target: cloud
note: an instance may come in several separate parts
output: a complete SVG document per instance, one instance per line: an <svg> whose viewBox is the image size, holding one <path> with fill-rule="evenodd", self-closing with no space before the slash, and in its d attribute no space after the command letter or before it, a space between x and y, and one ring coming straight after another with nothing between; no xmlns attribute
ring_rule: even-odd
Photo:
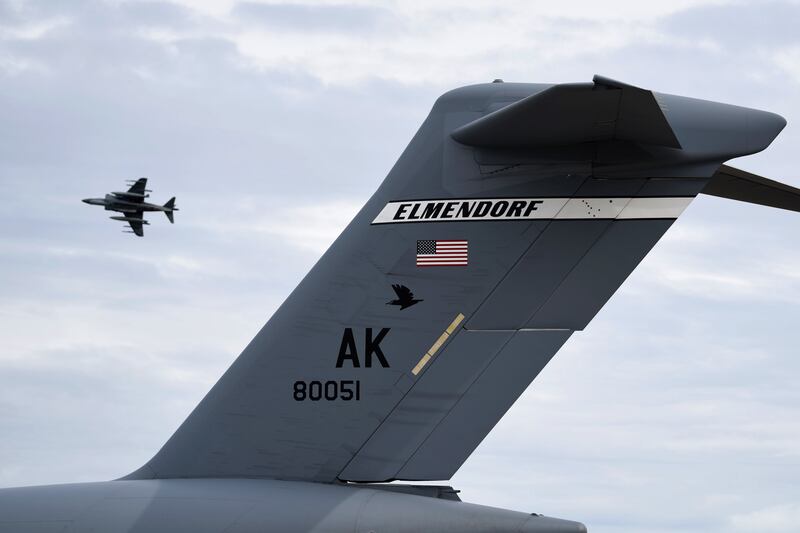
<svg viewBox="0 0 800 533"><path fill-rule="evenodd" d="M351 4L317 4L240 2L233 8L233 15L246 24L258 24L273 30L283 30L307 33L316 31L352 34L377 32L392 15L388 9L369 5Z"/></svg>
<svg viewBox="0 0 800 533"><path fill-rule="evenodd" d="M251 237L255 234L265 234L281 241L280 246L294 248L310 252L317 256L323 254L359 210L364 201L339 200L330 202L322 202L312 205L295 206L289 207L272 204L266 209L264 204L256 205L250 201L240 208L238 217L233 220L216 220L198 225L201 229L229 235L237 234L241 237Z"/></svg>
<svg viewBox="0 0 800 533"><path fill-rule="evenodd" d="M789 533L797 530L797 523L800 523L800 503L790 503L792 504L778 505L750 512L738 514L731 517L731 526L733 531L752 533Z"/></svg>
<svg viewBox="0 0 800 533"><path fill-rule="evenodd" d="M724 5L705 5L683 10L666 17L662 24L664 28L672 34L685 36L700 41L707 40L729 52L758 49L767 46L784 46L800 42L796 29L800 23L800 4L788 1L768 1L754 2L735 2Z"/></svg>

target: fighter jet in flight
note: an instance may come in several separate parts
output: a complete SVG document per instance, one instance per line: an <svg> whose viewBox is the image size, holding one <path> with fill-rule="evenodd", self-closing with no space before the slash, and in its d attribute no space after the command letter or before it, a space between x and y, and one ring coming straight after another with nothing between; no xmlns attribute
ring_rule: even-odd
<svg viewBox="0 0 800 533"><path fill-rule="evenodd" d="M160 211L165 213L170 223L174 223L174 212L178 210L175 206L175 196L163 205L152 204L144 201L152 190L146 189L147 179L143 177L133 181L127 192L114 192L106 194L104 198L88 198L81 201L90 205L102 205L106 210L120 212L123 216L110 216L112 220L127 222L132 230L127 233L133 233L139 237L143 236L143 225L150 225L143 217L145 211Z"/></svg>
<svg viewBox="0 0 800 533"><path fill-rule="evenodd" d="M774 113L648 91L597 75L591 83L545 84L491 83L458 88L441 96L403 154L372 197L179 428L143 466L115 481L0 490L0 532L53 531L252 533L325 532L438 533L586 533L582 523L464 503L448 485L394 484L398 481L448 481L569 338L580 333L699 193L800 212L799 189L724 165L727 160L763 151L787 124ZM141 219L143 183L130 195L111 196L110 207L124 207L126 216ZM402 311L417 301L408 286L424 297L424 304ZM389 285L399 297L386 304Z"/></svg>

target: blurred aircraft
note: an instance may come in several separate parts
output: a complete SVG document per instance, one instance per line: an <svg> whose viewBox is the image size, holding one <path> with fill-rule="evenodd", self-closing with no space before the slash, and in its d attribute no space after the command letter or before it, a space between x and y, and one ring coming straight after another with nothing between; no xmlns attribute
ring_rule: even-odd
<svg viewBox="0 0 800 533"><path fill-rule="evenodd" d="M143 177L133 181L128 181L133 185L125 192L113 192L106 194L104 198L88 198L81 201L90 205L102 205L107 210L123 213L122 216L110 216L112 220L127 222L132 230L126 232L135 234L139 237L143 237L143 225L150 224L143 217L145 211L160 211L165 213L171 224L175 222L173 212L178 210L175 206L175 196L163 205L152 204L144 201L149 195L150 190L146 189L147 179Z"/></svg>

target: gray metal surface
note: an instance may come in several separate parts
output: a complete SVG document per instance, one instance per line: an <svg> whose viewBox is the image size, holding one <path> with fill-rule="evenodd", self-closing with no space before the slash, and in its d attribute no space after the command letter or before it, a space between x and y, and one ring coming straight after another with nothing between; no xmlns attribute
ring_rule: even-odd
<svg viewBox="0 0 800 533"><path fill-rule="evenodd" d="M439 479L449 479L458 469L572 334L569 330L532 331L523 330L515 332L512 338L482 372L465 393L410 458L396 477L403 479L425 479L432 477Z"/></svg>
<svg viewBox="0 0 800 533"><path fill-rule="evenodd" d="M86 532L119 533L309 533L373 532L388 533L482 533L488 531L500 533L575 533L586 532L582 524L444 499L362 487L262 480L199 479L195 480L161 480L123 481L10 489L0 489L0 533L71 533Z"/></svg>
<svg viewBox="0 0 800 533"><path fill-rule="evenodd" d="M395 479L404 465L454 407L479 377L485 368L513 336L512 331L462 331L454 339L397 405L353 458L339 476L344 479L355 480ZM430 479L426 476L419 479Z"/></svg>
<svg viewBox="0 0 800 533"><path fill-rule="evenodd" d="M527 97L461 127L453 132L453 138L466 145L503 148L555 146L600 141L616 140L658 145L676 148L682 148L652 92L595 75L593 83L555 85L541 92Z"/></svg>
<svg viewBox="0 0 800 533"><path fill-rule="evenodd" d="M800 189L760 176L725 165L722 165L703 189L704 194L793 211L800 212Z"/></svg>

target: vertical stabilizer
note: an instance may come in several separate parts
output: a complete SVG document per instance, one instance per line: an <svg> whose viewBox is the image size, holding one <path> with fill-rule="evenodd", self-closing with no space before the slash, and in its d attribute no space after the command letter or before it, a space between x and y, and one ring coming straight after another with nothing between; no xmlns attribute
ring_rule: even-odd
<svg viewBox="0 0 800 533"><path fill-rule="evenodd" d="M253 477L321 481L437 480L450 477L573 333L584 328L728 158L764 149L786 123L775 114L649 92L599 77L594 84L547 85L496 83L466 87L443 94L379 189L166 444L133 478L206 477Z"/></svg>
<svg viewBox="0 0 800 533"><path fill-rule="evenodd" d="M170 223L174 223L174 212L178 209L174 207L176 198L172 197L169 201L164 204L165 211L164 212L170 222Z"/></svg>

